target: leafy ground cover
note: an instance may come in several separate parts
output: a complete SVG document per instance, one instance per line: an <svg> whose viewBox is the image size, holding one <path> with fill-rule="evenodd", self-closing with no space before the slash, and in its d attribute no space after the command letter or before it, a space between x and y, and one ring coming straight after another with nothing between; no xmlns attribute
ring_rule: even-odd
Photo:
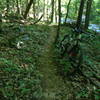
<svg viewBox="0 0 100 100"><path fill-rule="evenodd" d="M31 100L36 99L34 100L41 98L42 89L40 83L41 85L41 76L42 76L39 71L37 66L38 62L38 58L42 55L40 53L46 41L47 41L49 28L47 26L41 25L42 26L38 25L23 25L12 23L3 23L2 28L2 33L0 33L0 55L0 94L1 100ZM21 41L25 44L24 45L21 49L17 49L17 47L16 46L19 41ZM11 42L11 44L8 43ZM12 40L14 41L11 41Z"/></svg>
<svg viewBox="0 0 100 100"><path fill-rule="evenodd" d="M82 47L83 55L83 59L82 70L81 68L82 73L75 73L77 74L72 73L74 68L72 67L70 62L67 56L62 59L59 57L60 53L59 49L57 50L58 54L58 61L59 65L58 69L61 74L64 78L65 81L69 81L68 80L72 81L71 84L72 82L72 87L75 92L73 93L74 95L74 99L77 100L85 99L86 100L99 100L100 98L100 76L99 78L100 74L100 60L99 62L100 56L100 35L98 34L90 33L92 34L83 34L83 38L84 40L81 45ZM61 41L64 36L64 35L69 34L72 32L71 29L72 28L64 27L64 25L61 29L60 40L58 41Z"/></svg>

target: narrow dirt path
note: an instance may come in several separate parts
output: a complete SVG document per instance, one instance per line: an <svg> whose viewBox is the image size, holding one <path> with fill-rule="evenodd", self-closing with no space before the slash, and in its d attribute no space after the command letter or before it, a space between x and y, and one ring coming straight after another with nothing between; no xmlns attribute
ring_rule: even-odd
<svg viewBox="0 0 100 100"><path fill-rule="evenodd" d="M54 53L54 49L53 49L55 37L56 37L56 29L52 27L51 26L50 37L49 36L48 41L45 46L44 51L41 58L39 59L40 61L40 65L41 63L40 68L41 66L40 71L43 76L42 84L44 96L43 100L65 100L61 95L63 94L64 96L63 91L64 91L66 87L61 76L57 74L57 66L54 62L54 58L53 58L55 54Z"/></svg>

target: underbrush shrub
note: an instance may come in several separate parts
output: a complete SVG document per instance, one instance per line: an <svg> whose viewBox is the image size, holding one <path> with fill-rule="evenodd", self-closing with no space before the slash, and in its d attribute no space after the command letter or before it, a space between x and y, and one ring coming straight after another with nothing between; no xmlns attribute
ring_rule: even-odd
<svg viewBox="0 0 100 100"><path fill-rule="evenodd" d="M7 35L9 38L13 35L16 39L15 42L15 46L18 41L23 41L25 45L25 47L19 50L15 48L11 48L8 46L4 46L0 48L0 98L1 96L0 100L40 100L40 99L42 96L42 91L41 84L42 76L39 71L38 68L38 64L39 64L38 60L41 55L41 53L44 49L44 45L47 41L49 28L48 27L29 25L31 26L21 26L15 25L12 23L8 23L10 24L5 24L3 29L5 28L7 31ZM17 37L16 36L16 34L24 34L18 37ZM7 41L6 43L5 39L3 44L7 44L9 42ZM24 36L28 38L28 40L24 40ZM4 35L3 35L2 38L6 36ZM2 41L1 37L0 40ZM5 30L4 31L6 34Z"/></svg>
<svg viewBox="0 0 100 100"><path fill-rule="evenodd" d="M2 94L2 98L3 97L7 100L28 100L37 99L41 98L42 90L40 85L41 81L41 76L37 70L36 69L34 65L29 66L27 69L27 67L25 68L24 66L24 68L21 66L19 66L15 64L11 61L4 58L0 58L0 93Z"/></svg>

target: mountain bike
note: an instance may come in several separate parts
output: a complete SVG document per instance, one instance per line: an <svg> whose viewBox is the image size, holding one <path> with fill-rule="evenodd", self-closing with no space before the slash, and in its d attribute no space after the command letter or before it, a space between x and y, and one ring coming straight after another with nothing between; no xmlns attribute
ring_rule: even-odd
<svg viewBox="0 0 100 100"><path fill-rule="evenodd" d="M81 46L82 34L81 35L82 31L79 27L79 29L75 28L74 30L73 28L73 32L69 34L64 36L64 37L60 43L60 48L61 58L66 57L67 56L71 63L71 64L75 69L75 71L78 71L80 68L82 64L83 60L83 54Z"/></svg>

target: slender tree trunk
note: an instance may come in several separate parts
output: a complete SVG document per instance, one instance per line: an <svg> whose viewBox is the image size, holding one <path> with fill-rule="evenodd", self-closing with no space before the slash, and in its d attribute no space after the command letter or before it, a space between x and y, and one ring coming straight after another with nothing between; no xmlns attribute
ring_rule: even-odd
<svg viewBox="0 0 100 100"><path fill-rule="evenodd" d="M57 8L57 1L55 1L55 23L57 23L57 15L58 17Z"/></svg>
<svg viewBox="0 0 100 100"><path fill-rule="evenodd" d="M82 20L82 16L84 8L85 0L81 0L81 1L78 14L77 22L76 27L79 28L81 24Z"/></svg>
<svg viewBox="0 0 100 100"><path fill-rule="evenodd" d="M85 27L84 25L85 29L88 29L90 17L91 8L93 0L88 0L87 3L86 12L85 23Z"/></svg>
<svg viewBox="0 0 100 100"><path fill-rule="evenodd" d="M17 13L20 14L19 3L19 1L17 0L16 1Z"/></svg>
<svg viewBox="0 0 100 100"><path fill-rule="evenodd" d="M52 10L51 17L51 22L53 22L54 14L54 0L52 0L52 4L51 2L52 6Z"/></svg>
<svg viewBox="0 0 100 100"><path fill-rule="evenodd" d="M36 4L36 0L34 0L33 3L33 13L34 21L36 18L36 10L35 6Z"/></svg>
<svg viewBox="0 0 100 100"><path fill-rule="evenodd" d="M10 4L9 0L6 0L7 9L7 13L8 13L10 9L9 6L9 2Z"/></svg>
<svg viewBox="0 0 100 100"><path fill-rule="evenodd" d="M48 14L47 9L47 2L48 4L47 0L45 0L45 20L47 20L47 12Z"/></svg>
<svg viewBox="0 0 100 100"><path fill-rule="evenodd" d="M58 0L58 6L59 18L58 25L57 34L55 42L56 44L58 41L60 32L61 20L61 0Z"/></svg>
<svg viewBox="0 0 100 100"><path fill-rule="evenodd" d="M23 17L26 19L27 18L27 14L28 14L33 2L33 0L30 0L30 1L27 6L26 10Z"/></svg>
<svg viewBox="0 0 100 100"><path fill-rule="evenodd" d="M65 19L65 22L63 23L66 23L68 16L69 12L69 8L71 1L72 0L69 0L67 7L67 11Z"/></svg>
<svg viewBox="0 0 100 100"><path fill-rule="evenodd" d="M45 20L45 11L46 5L45 0L44 1L43 13L44 15L43 20Z"/></svg>
<svg viewBox="0 0 100 100"><path fill-rule="evenodd" d="M48 15L49 10L48 5L49 5L49 1L47 0L47 6L46 10L47 14L47 22L49 19L49 13Z"/></svg>
<svg viewBox="0 0 100 100"><path fill-rule="evenodd" d="M23 11L22 8L23 10L25 5L22 4L22 0L19 0L19 10L20 14L23 14Z"/></svg>
<svg viewBox="0 0 100 100"><path fill-rule="evenodd" d="M2 24L2 14L0 12L0 33L2 30L2 26L1 28Z"/></svg>

